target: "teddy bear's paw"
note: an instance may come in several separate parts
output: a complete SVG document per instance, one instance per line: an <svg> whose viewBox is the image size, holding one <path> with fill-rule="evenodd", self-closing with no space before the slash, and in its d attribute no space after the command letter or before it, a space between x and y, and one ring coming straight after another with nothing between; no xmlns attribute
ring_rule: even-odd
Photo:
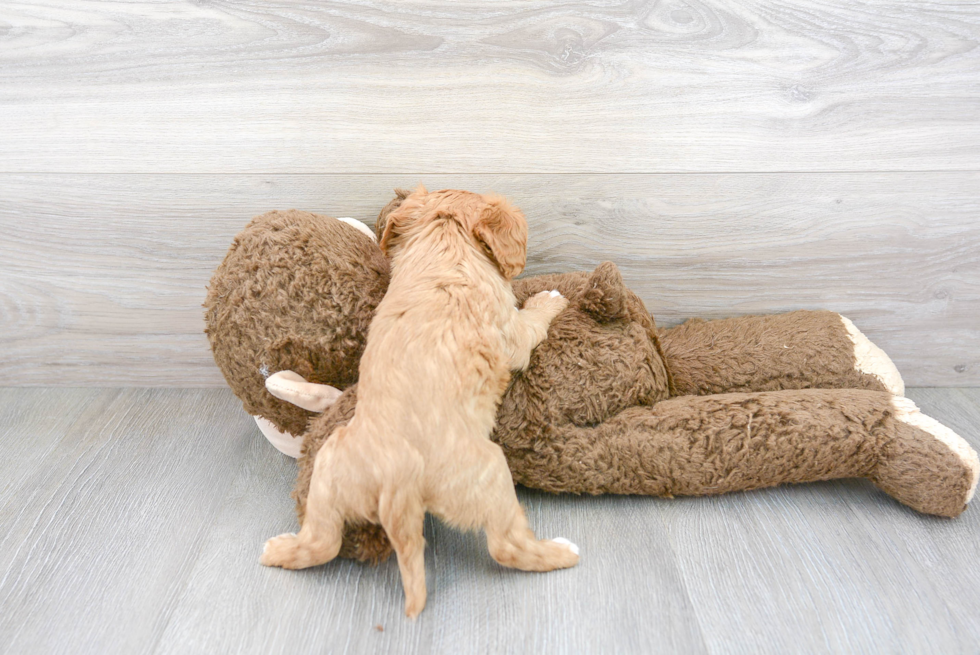
<svg viewBox="0 0 980 655"><path fill-rule="evenodd" d="M329 385L308 382L305 378L290 370L284 370L273 374L266 378L265 385L270 394L309 411L321 413L332 406L342 394L342 391Z"/></svg>
<svg viewBox="0 0 980 655"><path fill-rule="evenodd" d="M899 396L904 395L904 383L897 368L885 352L871 341L846 317L840 316L841 320L854 347L855 366L857 370L875 377L881 382L890 393Z"/></svg>

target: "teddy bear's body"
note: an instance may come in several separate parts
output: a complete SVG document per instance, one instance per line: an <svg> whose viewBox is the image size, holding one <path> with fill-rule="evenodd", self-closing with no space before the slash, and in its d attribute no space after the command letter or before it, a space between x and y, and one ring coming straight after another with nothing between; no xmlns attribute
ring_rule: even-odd
<svg viewBox="0 0 980 655"><path fill-rule="evenodd" d="M960 437L921 413L904 397L900 378L890 361L847 321L833 312L804 312L713 321L694 321L660 331L642 303L624 284L614 264L604 262L593 271L524 278L513 283L519 304L541 290L557 289L571 301L533 354L528 370L515 375L501 403L493 439L504 451L516 482L554 492L671 495L706 495L793 482L864 476L903 503L923 512L956 517L970 500L980 469L976 455ZM208 329L217 362L250 413L263 416L283 431L304 435L295 494L300 521L316 453L335 428L350 420L356 402L355 365L374 309L388 282L386 263L374 241L338 221L300 212L279 212L257 218L240 234L208 290ZM323 414L312 414L271 396L263 385L263 372L294 370L307 379L344 390ZM389 553L386 537L377 525L347 526L341 556L378 560ZM300 276L295 269L313 266Z"/></svg>

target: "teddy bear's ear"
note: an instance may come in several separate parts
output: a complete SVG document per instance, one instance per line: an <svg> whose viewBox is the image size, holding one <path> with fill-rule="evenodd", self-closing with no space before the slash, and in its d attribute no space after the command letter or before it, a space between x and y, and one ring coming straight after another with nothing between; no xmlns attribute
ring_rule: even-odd
<svg viewBox="0 0 980 655"><path fill-rule="evenodd" d="M509 280L516 276L523 270L526 263L527 224L522 212L502 198L490 196L473 228L473 234L482 245L495 263L503 276Z"/></svg>
<svg viewBox="0 0 980 655"><path fill-rule="evenodd" d="M621 275L615 264L611 262L603 262L595 270L590 277L585 292L580 301L580 306L582 310L590 314L597 320L601 322L607 322L628 318L625 288Z"/></svg>
<svg viewBox="0 0 980 655"><path fill-rule="evenodd" d="M423 205L423 199L428 193L424 186L420 184L415 191L402 197L403 189L396 189L398 204L396 208L386 215L380 215L377 224L377 229L380 234L379 246L387 257L392 246L408 221L414 216L416 211ZM396 201L391 201L390 206Z"/></svg>
<svg viewBox="0 0 980 655"><path fill-rule="evenodd" d="M379 239L383 235L387 221L388 216L395 210L401 206L403 202L413 191L401 188L396 188L394 191L396 195L379 213L375 225L375 233Z"/></svg>

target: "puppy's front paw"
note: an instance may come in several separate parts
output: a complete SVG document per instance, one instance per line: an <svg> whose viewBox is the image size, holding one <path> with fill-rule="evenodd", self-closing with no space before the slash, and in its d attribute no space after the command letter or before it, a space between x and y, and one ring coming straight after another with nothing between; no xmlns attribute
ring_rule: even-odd
<svg viewBox="0 0 980 655"><path fill-rule="evenodd" d="M568 299L563 296L556 290L550 291L542 291L528 299L524 305L524 309L533 309L538 308L546 310L553 318L568 306Z"/></svg>

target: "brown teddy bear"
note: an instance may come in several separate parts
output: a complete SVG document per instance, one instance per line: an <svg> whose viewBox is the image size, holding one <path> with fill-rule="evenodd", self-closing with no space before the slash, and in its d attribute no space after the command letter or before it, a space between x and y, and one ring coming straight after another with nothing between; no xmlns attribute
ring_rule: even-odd
<svg viewBox="0 0 980 655"><path fill-rule="evenodd" d="M955 518L972 498L980 471L977 455L960 436L920 412L903 394L902 379L888 357L843 317L828 311L800 311L779 315L690 322L659 331L640 299L625 286L615 264L606 262L593 271L529 277L513 282L519 303L541 290L557 289L571 301L532 356L528 369L515 375L502 401L493 440L504 449L516 483L553 492L638 494L664 496L713 494L798 482L854 477L868 478L899 501L921 512ZM270 439L286 452L297 454L295 435L303 438L295 496L301 523L315 453L335 428L351 419L356 401L357 363L374 308L383 296L388 280L388 263L369 230L354 221L289 210L258 216L240 233L212 279L205 304L207 328L215 359L230 385ZM391 553L384 532L376 525L349 525L340 556L377 561ZM378 227L409 192L402 191L379 215Z"/></svg>

